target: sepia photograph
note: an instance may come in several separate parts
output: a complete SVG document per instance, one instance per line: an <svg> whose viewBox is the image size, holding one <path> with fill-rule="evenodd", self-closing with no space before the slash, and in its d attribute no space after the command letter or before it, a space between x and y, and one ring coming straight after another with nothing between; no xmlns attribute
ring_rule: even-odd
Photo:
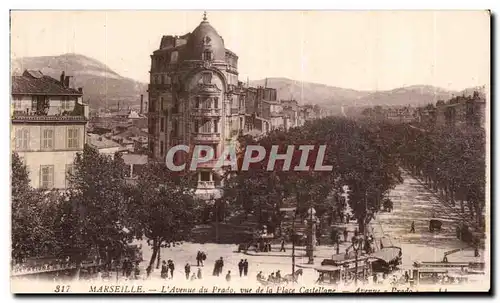
<svg viewBox="0 0 500 303"><path fill-rule="evenodd" d="M490 292L492 285L490 171L491 11L485 10L298 11L294 10L10 10L10 34L10 287L12 294L150 294L235 294L264 295L297 294Z"/></svg>

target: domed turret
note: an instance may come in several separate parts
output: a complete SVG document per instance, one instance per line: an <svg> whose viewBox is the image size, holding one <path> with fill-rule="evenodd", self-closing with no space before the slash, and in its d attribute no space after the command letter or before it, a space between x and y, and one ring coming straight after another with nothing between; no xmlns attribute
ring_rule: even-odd
<svg viewBox="0 0 500 303"><path fill-rule="evenodd" d="M184 60L218 60L225 61L225 50L224 43L221 36L217 32L217 31L208 23L205 12L203 20L200 24L191 34L187 42Z"/></svg>

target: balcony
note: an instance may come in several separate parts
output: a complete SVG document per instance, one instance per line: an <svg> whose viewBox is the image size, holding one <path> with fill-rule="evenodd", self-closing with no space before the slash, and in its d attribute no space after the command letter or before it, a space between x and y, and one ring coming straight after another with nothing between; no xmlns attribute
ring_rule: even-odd
<svg viewBox="0 0 500 303"><path fill-rule="evenodd" d="M59 106L49 106L37 109L27 108L23 110L19 110L13 109L11 118L12 122L86 122L87 120L88 105L76 103L73 109L64 109Z"/></svg>
<svg viewBox="0 0 500 303"><path fill-rule="evenodd" d="M207 143L215 143L219 142L221 137L220 133L192 133L194 141L198 142Z"/></svg>
<svg viewBox="0 0 500 303"><path fill-rule="evenodd" d="M217 117L221 116L221 109L219 108L193 108L192 111L192 115L194 116L213 117Z"/></svg>
<svg viewBox="0 0 500 303"><path fill-rule="evenodd" d="M215 182L213 181L198 181L198 188L201 189L211 189L215 188Z"/></svg>
<svg viewBox="0 0 500 303"><path fill-rule="evenodd" d="M172 89L172 85L170 84L149 84L148 87L148 91L161 90L165 90L170 91Z"/></svg>

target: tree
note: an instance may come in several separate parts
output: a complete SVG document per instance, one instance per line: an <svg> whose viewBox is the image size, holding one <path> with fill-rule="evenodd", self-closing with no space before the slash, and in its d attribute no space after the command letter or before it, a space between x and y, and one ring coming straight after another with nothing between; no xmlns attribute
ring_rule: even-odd
<svg viewBox="0 0 500 303"><path fill-rule="evenodd" d="M191 175L182 173L177 173L170 171L163 164L149 164L141 173L128 207L131 218L133 228L139 236L145 236L148 240L148 244L152 246L153 253L149 263L149 268L152 268L155 261L159 254L161 247L173 245L177 242L182 241L187 239L192 228L194 227L199 209L195 204L193 189L194 179Z"/></svg>
<svg viewBox="0 0 500 303"><path fill-rule="evenodd" d="M39 256L45 253L46 248L46 244L50 242L51 232L46 220L42 195L39 191L34 190L30 185L29 174L27 168L16 153L12 153L11 173L12 195L11 200L12 218L12 228L11 232L12 238L12 259L17 263L22 262L24 258Z"/></svg>
<svg viewBox="0 0 500 303"><path fill-rule="evenodd" d="M101 154L86 145L83 152L77 155L74 161L75 173L69 176L70 184L70 189L60 198L58 218L54 228L61 248L59 252L60 256L69 256L71 260L77 264L77 278L81 262L93 254L98 252L101 258L105 257L108 263L113 259L118 259L125 246L132 235L124 231L124 227L128 224L127 202L128 198L126 194L125 166L120 154L116 153L113 157ZM115 252L114 256L108 252Z"/></svg>

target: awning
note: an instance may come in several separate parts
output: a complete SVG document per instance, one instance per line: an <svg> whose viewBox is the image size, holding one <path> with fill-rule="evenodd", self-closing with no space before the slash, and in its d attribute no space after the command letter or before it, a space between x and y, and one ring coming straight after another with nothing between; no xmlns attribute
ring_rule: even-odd
<svg viewBox="0 0 500 303"><path fill-rule="evenodd" d="M399 257L401 250L401 248L395 247L388 247L380 250L372 254L371 257L381 260L387 263L388 263L395 260Z"/></svg>

